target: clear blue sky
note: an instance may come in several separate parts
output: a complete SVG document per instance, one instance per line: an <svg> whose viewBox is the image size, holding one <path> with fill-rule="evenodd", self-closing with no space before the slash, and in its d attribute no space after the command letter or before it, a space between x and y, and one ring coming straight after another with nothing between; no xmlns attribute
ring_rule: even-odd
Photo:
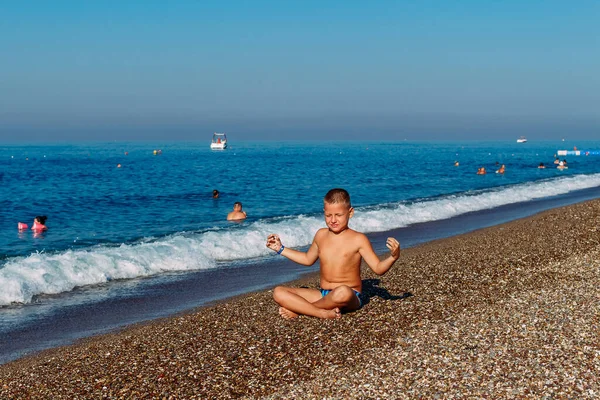
<svg viewBox="0 0 600 400"><path fill-rule="evenodd" d="M600 2L596 1L322 1L56 1L4 1L0 6L0 141L127 140L208 140L213 131L223 131L240 140L313 139L326 132L330 139L513 139L521 135L542 139L562 137L600 139Z"/></svg>

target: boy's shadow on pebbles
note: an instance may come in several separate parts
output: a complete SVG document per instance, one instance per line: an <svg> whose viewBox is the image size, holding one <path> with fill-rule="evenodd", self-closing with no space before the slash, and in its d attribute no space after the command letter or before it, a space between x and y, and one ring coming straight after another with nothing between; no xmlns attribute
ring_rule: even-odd
<svg viewBox="0 0 600 400"><path fill-rule="evenodd" d="M366 279L362 281L362 288L361 299L364 305L368 304L371 298L375 297L379 297L384 300L388 301L389 300L393 301L398 300L405 299L409 297L413 296L413 294L409 292L402 293L401 295L393 295L389 293L387 289L379 286L381 281L378 279Z"/></svg>

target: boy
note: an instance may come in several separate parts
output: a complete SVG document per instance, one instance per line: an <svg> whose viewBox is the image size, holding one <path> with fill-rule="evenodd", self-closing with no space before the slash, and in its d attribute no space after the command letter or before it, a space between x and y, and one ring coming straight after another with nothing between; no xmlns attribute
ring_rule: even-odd
<svg viewBox="0 0 600 400"><path fill-rule="evenodd" d="M377 275L382 275L388 271L400 255L400 245L396 239L388 237L386 245L391 252L390 256L380 261L366 236L349 228L348 223L354 212L350 202L350 196L345 189L331 189L324 198L324 215L327 228L321 228L316 234L310 247L306 253L284 247L278 235L272 234L268 236L267 247L297 263L309 266L320 260L320 279L321 289L295 288L279 286L274 289L273 298L280 305L279 314L286 319L292 319L302 314L322 318L341 318L341 312L350 312L359 309L362 305L360 297L362 286L360 271L361 257Z"/></svg>

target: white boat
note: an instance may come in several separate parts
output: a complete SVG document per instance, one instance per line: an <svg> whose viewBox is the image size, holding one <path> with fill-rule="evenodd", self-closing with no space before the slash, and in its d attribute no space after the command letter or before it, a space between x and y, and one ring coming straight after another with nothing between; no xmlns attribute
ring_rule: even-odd
<svg viewBox="0 0 600 400"><path fill-rule="evenodd" d="M218 133L214 132L213 135L212 140L210 146L211 150L223 150L227 149L227 141L226 134L224 133Z"/></svg>
<svg viewBox="0 0 600 400"><path fill-rule="evenodd" d="M518 140L517 138L517 143L523 143L527 142L527 138L526 140L525 136L521 136Z"/></svg>

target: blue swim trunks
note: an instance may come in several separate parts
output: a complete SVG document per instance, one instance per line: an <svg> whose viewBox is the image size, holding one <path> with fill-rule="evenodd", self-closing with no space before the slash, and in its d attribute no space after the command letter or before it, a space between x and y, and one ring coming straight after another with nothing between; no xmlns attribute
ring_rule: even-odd
<svg viewBox="0 0 600 400"><path fill-rule="evenodd" d="M359 301L359 307L360 309L363 305L363 303L361 297L361 293L353 289L354 292ZM332 289L326 289L320 288L320 291L322 295L322 297L324 297L332 291Z"/></svg>

